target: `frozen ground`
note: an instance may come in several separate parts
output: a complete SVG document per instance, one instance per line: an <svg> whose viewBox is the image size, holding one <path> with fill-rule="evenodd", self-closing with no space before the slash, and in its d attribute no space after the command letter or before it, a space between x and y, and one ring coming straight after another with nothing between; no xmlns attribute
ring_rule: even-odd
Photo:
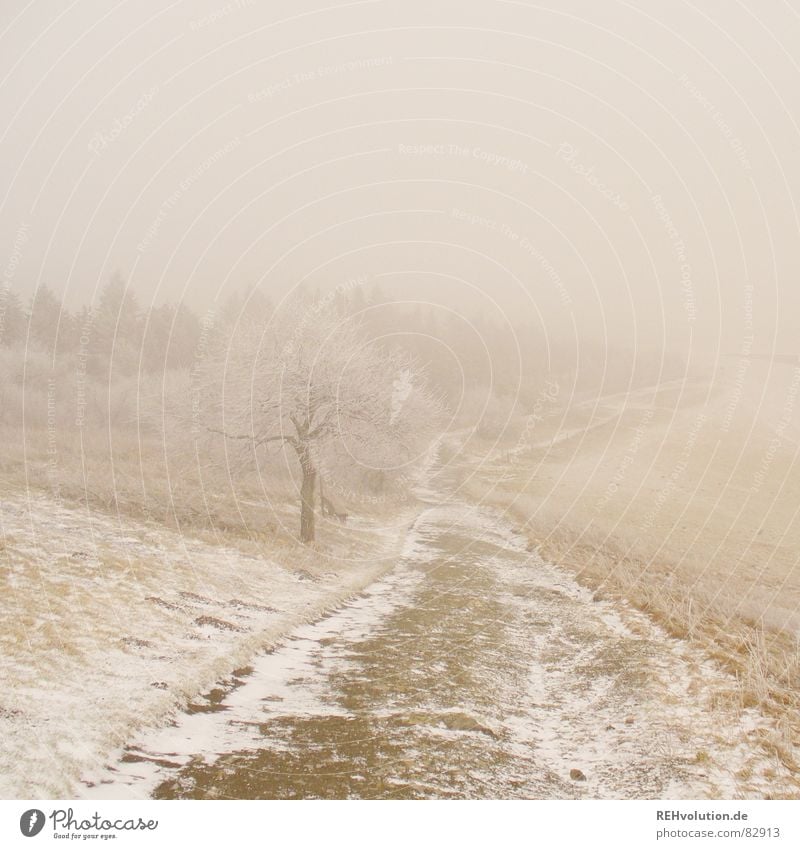
<svg viewBox="0 0 800 849"><path fill-rule="evenodd" d="M492 511L456 503L435 503L422 513L410 533L398 565L351 603L318 622L298 628L283 643L194 704L171 725L137 735L93 786L81 790L89 798L135 797L184 798L754 798L790 793L793 786L787 770L758 746L771 724L755 711L736 706L736 681L681 640L672 639L634 610L597 599L561 569L544 562L513 527Z"/></svg>
<svg viewBox="0 0 800 849"><path fill-rule="evenodd" d="M595 570L609 572L627 558L641 567L645 584L657 588L665 599L674 588L689 590L702 620L706 611L733 620L757 621L793 640L800 636L800 571L797 554L800 543L800 365L755 362L742 374L736 363L714 374L576 402L570 399L543 412L543 418L529 421L524 437L508 446L465 445L472 471L466 486L474 498L505 508L527 527L531 538L549 558L586 571L595 554L606 555L609 565Z"/></svg>
<svg viewBox="0 0 800 849"><path fill-rule="evenodd" d="M337 559L290 545L261 557L183 537L161 527L65 508L44 497L6 494L2 503L0 654L5 687L0 694L0 796L13 798L93 796L288 797L537 797L752 798L795 794L795 776L760 744L781 734L774 722L740 704L740 685L696 648L673 638L626 604L596 598L565 571L544 561L521 533L495 510L459 503L435 478L417 490L427 506L409 531L401 522L391 531L348 522L353 557Z"/></svg>
<svg viewBox="0 0 800 849"><path fill-rule="evenodd" d="M3 686L0 699L0 798L71 797L106 761L109 752L123 744L139 728L158 723L197 694L247 661L253 654L302 622L313 620L377 578L396 555L402 533L359 527L349 558L323 557L286 545L267 558L187 538L161 527L62 506L43 495L4 493L0 506L0 659Z"/></svg>

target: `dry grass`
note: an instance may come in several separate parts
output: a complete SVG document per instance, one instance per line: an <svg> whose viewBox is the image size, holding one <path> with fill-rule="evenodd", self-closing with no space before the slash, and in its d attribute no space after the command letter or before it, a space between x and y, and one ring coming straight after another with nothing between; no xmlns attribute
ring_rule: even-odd
<svg viewBox="0 0 800 849"><path fill-rule="evenodd" d="M567 528L555 535L542 532L546 529L526 523L523 528L546 559L570 568L580 582L594 590L599 596L627 602L646 614L672 637L689 640L735 678L736 689L716 694L719 699L743 708L755 707L774 719L778 730L760 740L764 748L800 777L800 648L796 640L784 632L769 630L760 620L752 620L710 602L699 590L681 587L667 567L654 572L645 561L628 556L608 542L601 546L585 541L577 543Z"/></svg>
<svg viewBox="0 0 800 849"><path fill-rule="evenodd" d="M239 540L237 545L206 544L195 536L174 533L155 523L133 521L99 511L75 509L33 492L27 495L8 493L2 507L7 546L0 556L3 591L0 595L0 653L3 657L5 687L0 697L0 728L5 744L0 753L0 791L10 798L73 797L79 778L103 766L111 750L123 744L143 724L158 723L197 693L207 689L296 626L320 617L369 585L393 563L403 538L402 528L392 535L375 528L328 535L324 553L286 538L282 541Z"/></svg>
<svg viewBox="0 0 800 849"><path fill-rule="evenodd" d="M774 733L762 740L764 747L792 771L800 770L800 572L796 563L800 545L800 481L792 469L797 459L796 425L783 428L781 446L770 454L773 427L787 396L784 385L777 391L771 414L764 402L756 415L746 403L748 387L744 387L741 415L748 418L720 431L720 412L726 410L726 387L697 385L676 399L676 389L630 396L610 421L556 444L549 440L565 429L587 427L586 409L560 411L552 420L539 424L529 449L509 455L472 439L460 457L468 462L463 486L470 496L506 511L547 559L571 568L579 580L599 594L626 601L645 612L671 636L692 641L733 676L735 687L718 696L744 707L754 706L773 718ZM614 405L600 404L594 418L606 418ZM641 430L644 409L656 411ZM707 417L697 429L698 415Z"/></svg>
<svg viewBox="0 0 800 849"><path fill-rule="evenodd" d="M83 505L91 509L158 524L213 544L233 545L251 554L265 545L284 547L292 552L293 559L312 559L315 551L359 545L359 520L378 519L407 511L409 503L404 493L391 493L383 499L365 497L351 504L330 484L325 494L346 508L352 518L345 524L317 515L318 542L315 549L298 548L299 482L294 458L289 454L260 455L257 465L221 444L203 444L197 451L191 438L182 444L174 437L170 444L129 427L115 429L110 439L108 429L88 429L83 432L59 431L54 455L46 428L22 429L8 426L0 430L0 476L4 489L41 491L65 506Z"/></svg>

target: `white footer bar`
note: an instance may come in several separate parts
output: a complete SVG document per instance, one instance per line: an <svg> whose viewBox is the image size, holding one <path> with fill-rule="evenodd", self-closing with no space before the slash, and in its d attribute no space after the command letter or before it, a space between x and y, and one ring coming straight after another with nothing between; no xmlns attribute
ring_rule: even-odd
<svg viewBox="0 0 800 849"><path fill-rule="evenodd" d="M412 849L432 847L583 847L587 849L659 847L800 847L800 801L651 802L587 801L353 801L331 802L302 801L0 801L0 847L79 844L124 847L187 847L231 849L238 847L320 847L324 849Z"/></svg>

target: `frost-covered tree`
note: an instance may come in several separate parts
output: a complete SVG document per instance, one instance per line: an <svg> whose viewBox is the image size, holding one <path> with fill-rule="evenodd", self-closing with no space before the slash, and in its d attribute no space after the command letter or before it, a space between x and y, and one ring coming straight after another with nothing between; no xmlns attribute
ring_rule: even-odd
<svg viewBox="0 0 800 849"><path fill-rule="evenodd" d="M197 317L182 301L175 305L165 304L151 306L144 314L140 357L142 370L147 373L158 374L168 370L190 368L194 360L200 332L200 323Z"/></svg>
<svg viewBox="0 0 800 849"><path fill-rule="evenodd" d="M307 544L315 540L315 495L320 464L328 453L344 452L367 469L378 463L395 462L401 457L413 458L434 429L440 408L409 356L367 339L353 320L341 316L324 297L315 301L298 300L267 322L236 327L225 345L203 364L201 379L201 412L205 428L233 440L243 440L256 448L273 444L289 446L300 467L300 540Z"/></svg>
<svg viewBox="0 0 800 849"><path fill-rule="evenodd" d="M29 339L33 344L51 355L55 349L64 312L61 301L48 286L42 285L36 290L29 303L28 312L28 325Z"/></svg>
<svg viewBox="0 0 800 849"><path fill-rule="evenodd" d="M7 347L12 347L24 338L24 312L19 297L8 285L0 286L0 345Z"/></svg>
<svg viewBox="0 0 800 849"><path fill-rule="evenodd" d="M136 374L142 342L141 336L142 326L141 309L135 293L119 273L115 273L101 291L92 324L90 347L93 355L89 362L90 369L100 376L109 377L112 373L126 375Z"/></svg>

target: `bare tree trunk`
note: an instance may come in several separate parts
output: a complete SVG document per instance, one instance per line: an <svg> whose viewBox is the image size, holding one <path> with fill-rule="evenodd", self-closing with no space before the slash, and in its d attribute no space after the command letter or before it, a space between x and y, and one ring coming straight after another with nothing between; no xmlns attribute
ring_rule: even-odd
<svg viewBox="0 0 800 849"><path fill-rule="evenodd" d="M298 452L302 471L301 498L300 537L302 543L311 543L315 541L315 495L317 471L313 463L308 448L304 448Z"/></svg>

